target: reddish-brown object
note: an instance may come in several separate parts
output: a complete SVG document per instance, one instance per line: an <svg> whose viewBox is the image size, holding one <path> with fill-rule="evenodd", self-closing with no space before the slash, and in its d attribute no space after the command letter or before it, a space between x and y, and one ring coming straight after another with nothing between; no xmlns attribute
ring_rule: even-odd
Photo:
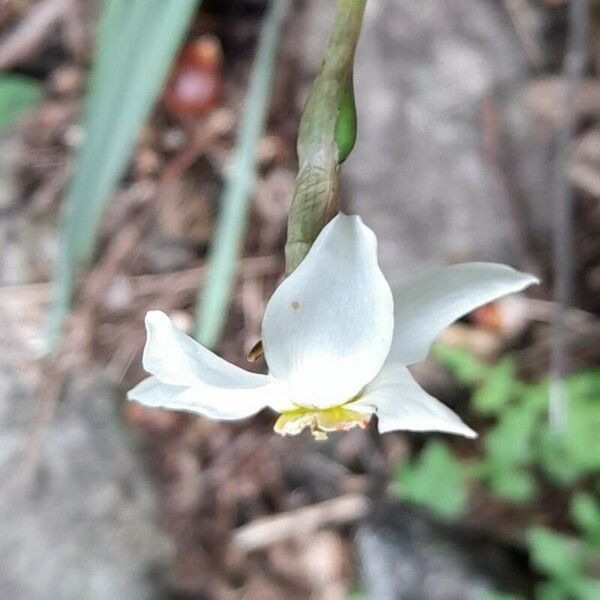
<svg viewBox="0 0 600 600"><path fill-rule="evenodd" d="M182 118L191 118L200 116L216 106L220 98L222 87L222 53L220 43L215 37L206 35L184 46L176 62L163 96L163 103L166 110L175 117Z"/></svg>
<svg viewBox="0 0 600 600"><path fill-rule="evenodd" d="M503 329L504 325L502 312L498 304L492 302L477 309L471 313L471 317L474 323L479 326L492 331L501 332Z"/></svg>

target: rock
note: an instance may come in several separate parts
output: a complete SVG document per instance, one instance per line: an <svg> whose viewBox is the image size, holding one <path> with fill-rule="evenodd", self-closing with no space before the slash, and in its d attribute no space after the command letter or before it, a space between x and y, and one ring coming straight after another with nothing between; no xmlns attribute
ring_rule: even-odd
<svg viewBox="0 0 600 600"><path fill-rule="evenodd" d="M170 555L170 545L156 527L155 496L120 425L116 395L95 372L73 384L41 437L39 452L35 452L35 438L30 435L38 417L39 397L32 388L12 377L3 361L0 372L3 383L0 400L0 477L3 483L0 503L0 597L24 600L76 600L87 598L100 600L164 598L160 582ZM37 464L33 472L24 465L23 457L31 456L32 449Z"/></svg>
<svg viewBox="0 0 600 600"><path fill-rule="evenodd" d="M390 502L374 506L371 517L356 531L355 542L363 587L367 597L379 600L481 600L489 592L499 589L513 590L519 584L520 578L513 565L501 551L476 539L468 538L458 531L430 520L420 512L403 504Z"/></svg>
<svg viewBox="0 0 600 600"><path fill-rule="evenodd" d="M357 146L345 169L346 181L351 192L352 205L379 234L382 267L392 281L400 279L407 270L429 264L462 260L516 260L511 252L514 224L507 197L502 193L485 147L484 104L497 91L518 85L525 75L525 58L501 4L488 0L483 2L428 0L420 2L386 0L368 5L362 41L358 51L356 72L359 136Z"/></svg>
<svg viewBox="0 0 600 600"><path fill-rule="evenodd" d="M433 0L385 0L367 3L363 33L358 47L355 82L359 129L356 147L342 170L344 203L362 216L378 235L381 266L392 283L404 277L407 272L429 265L466 260L500 260L519 265L523 260L519 215L514 213L512 191L503 177L502 152L505 101L524 84L528 67L526 54L502 3L486 0L481 2ZM310 32L302 59L307 82L318 69L332 14L332 3L308 0L302 31ZM518 119L510 121L519 127Z"/></svg>

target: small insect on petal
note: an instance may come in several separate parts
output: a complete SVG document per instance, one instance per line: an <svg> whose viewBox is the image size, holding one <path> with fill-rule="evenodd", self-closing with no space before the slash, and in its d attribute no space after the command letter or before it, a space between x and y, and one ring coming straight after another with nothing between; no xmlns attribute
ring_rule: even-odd
<svg viewBox="0 0 600 600"><path fill-rule="evenodd" d="M263 358L263 351L262 340L260 340L252 346L247 355L247 360L250 362L257 362Z"/></svg>

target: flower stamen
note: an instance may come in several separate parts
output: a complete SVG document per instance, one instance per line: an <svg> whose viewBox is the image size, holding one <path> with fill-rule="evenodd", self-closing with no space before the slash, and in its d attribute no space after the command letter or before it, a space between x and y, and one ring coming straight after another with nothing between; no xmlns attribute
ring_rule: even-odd
<svg viewBox="0 0 600 600"><path fill-rule="evenodd" d="M346 405L323 409L299 407L293 410L283 412L276 422L274 428L275 432L283 436L300 434L305 429L309 429L315 440L327 440L327 432L342 431L347 431L356 427L366 428L373 413L362 408L357 410L349 408L347 403Z"/></svg>

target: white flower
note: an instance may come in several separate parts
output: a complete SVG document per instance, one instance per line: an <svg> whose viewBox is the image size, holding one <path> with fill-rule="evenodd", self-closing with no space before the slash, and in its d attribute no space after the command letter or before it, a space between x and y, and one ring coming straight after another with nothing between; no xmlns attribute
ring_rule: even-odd
<svg viewBox="0 0 600 600"><path fill-rule="evenodd" d="M308 427L320 439L330 431L365 425L376 412L379 430L443 431L472 437L476 435L457 415L419 387L406 367L425 358L436 336L459 317L501 296L518 291L538 281L534 277L495 263L469 263L428 271L398 287L395 299L377 263L375 234L357 217L339 214L323 229L302 264L278 287L266 307L262 327L262 342L269 375L254 374L227 362L179 331L164 313L152 310L146 316L147 337L142 366L152 375L129 392L128 398L152 406L189 411L222 420L245 418L268 406L281 414L274 429L283 434L296 434Z"/></svg>

